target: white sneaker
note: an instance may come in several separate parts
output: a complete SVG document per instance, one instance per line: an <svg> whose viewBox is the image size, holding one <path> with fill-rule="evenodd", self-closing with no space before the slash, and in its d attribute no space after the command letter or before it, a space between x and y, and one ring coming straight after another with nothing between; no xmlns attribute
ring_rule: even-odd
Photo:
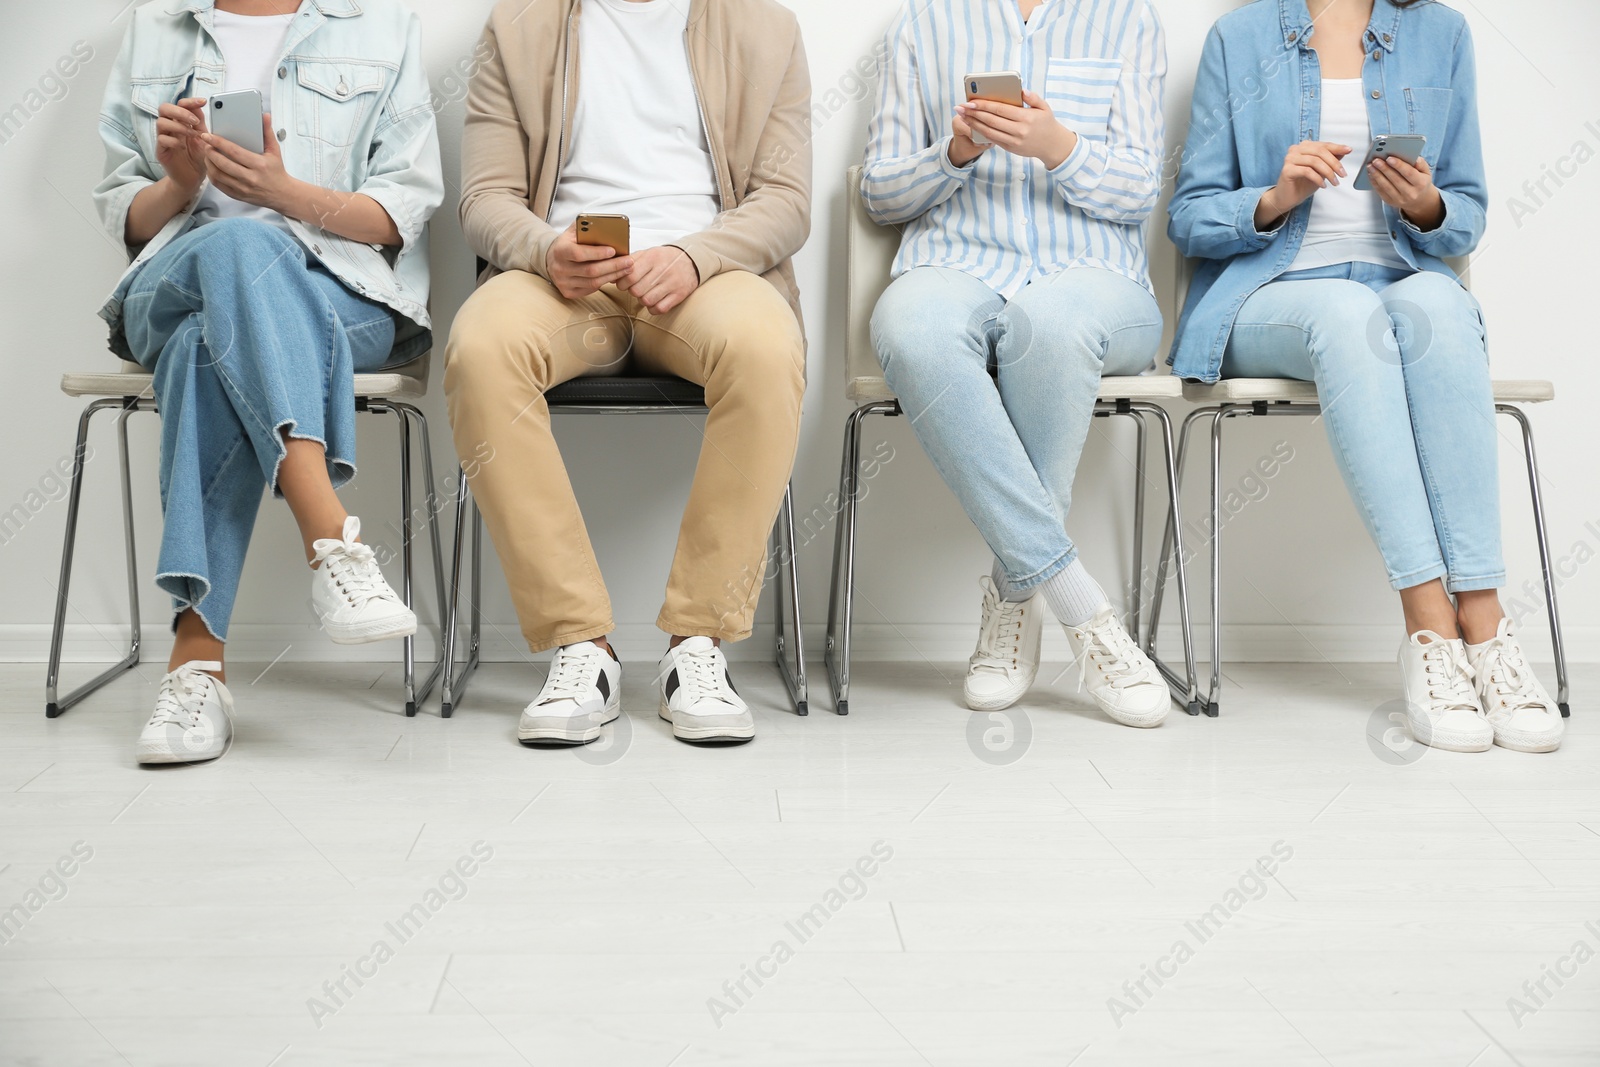
<svg viewBox="0 0 1600 1067"><path fill-rule="evenodd" d="M1157 727L1165 720L1171 703L1171 694L1162 675L1117 620L1111 605L1103 605L1095 617L1083 626L1065 626L1079 666L1080 692L1086 686L1097 703L1108 716L1120 724L1138 728Z"/></svg>
<svg viewBox="0 0 1600 1067"><path fill-rule="evenodd" d="M1421 744L1448 751L1476 752L1489 750L1494 741L1494 732L1481 707L1472 682L1473 670L1469 663L1464 643L1459 638L1447 640L1432 631L1422 631L1407 638L1401 646L1398 658L1405 694L1408 724L1413 738Z"/></svg>
<svg viewBox="0 0 1600 1067"><path fill-rule="evenodd" d="M1535 677L1515 636L1512 621L1504 618L1500 623L1495 637L1478 646L1466 646L1474 672L1476 691L1492 729L1494 744L1512 750L1533 753L1555 751L1559 746L1565 729L1560 709Z"/></svg>
<svg viewBox="0 0 1600 1067"><path fill-rule="evenodd" d="M586 744L599 738L603 726L616 720L620 713L621 666L619 662L601 646L590 640L558 648L554 654L546 681L538 697L524 709L519 723L518 736L520 741L575 744Z"/></svg>
<svg viewBox="0 0 1600 1067"><path fill-rule="evenodd" d="M196 762L214 759L224 754L231 738L232 697L225 685L205 671L221 671L222 664L210 661L190 661L162 677L153 715L140 732L136 747L138 762L142 764L164 764Z"/></svg>
<svg viewBox="0 0 1600 1067"><path fill-rule="evenodd" d="M1038 669L1043 614L1035 597L1021 603L1003 600L991 577L985 576L979 579L983 594L982 618L977 648L970 660L964 691L966 705L973 711L988 712L1009 708L1025 695L1034 683Z"/></svg>
<svg viewBox="0 0 1600 1067"><path fill-rule="evenodd" d="M417 630L417 618L385 580L371 547L357 541L360 529L360 520L351 515L345 520L342 540L324 539L313 542L316 566L312 579L313 605L323 628L333 642L339 644L362 644L414 635Z"/></svg>
<svg viewBox="0 0 1600 1067"><path fill-rule="evenodd" d="M659 717L672 723L674 735L681 740L692 742L722 742L750 740L754 735L754 721L747 705L734 689L724 655L709 637L692 637L669 649L660 662L659 680L663 686Z"/></svg>

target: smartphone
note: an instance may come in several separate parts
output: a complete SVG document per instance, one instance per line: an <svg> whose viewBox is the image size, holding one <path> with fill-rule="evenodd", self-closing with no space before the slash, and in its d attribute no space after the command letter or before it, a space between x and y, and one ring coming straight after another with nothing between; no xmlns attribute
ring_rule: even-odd
<svg viewBox="0 0 1600 1067"><path fill-rule="evenodd" d="M260 91L252 89L216 94L208 103L208 128L211 133L256 154L264 153L263 132L263 106Z"/></svg>
<svg viewBox="0 0 1600 1067"><path fill-rule="evenodd" d="M583 213L578 216L576 222L576 239L579 244L611 247L619 257L630 255L630 224L628 216L617 214Z"/></svg>
<svg viewBox="0 0 1600 1067"><path fill-rule="evenodd" d="M1369 168L1374 159L1400 158L1413 165L1422 157L1427 137L1420 135L1379 135L1374 137L1372 145L1354 184L1356 190L1371 191Z"/></svg>
<svg viewBox="0 0 1600 1067"><path fill-rule="evenodd" d="M980 99L1004 103L1019 107L1024 107L1022 78L1016 71L969 73L965 79L966 100L970 101ZM989 140L974 131L973 140L975 144L989 144Z"/></svg>

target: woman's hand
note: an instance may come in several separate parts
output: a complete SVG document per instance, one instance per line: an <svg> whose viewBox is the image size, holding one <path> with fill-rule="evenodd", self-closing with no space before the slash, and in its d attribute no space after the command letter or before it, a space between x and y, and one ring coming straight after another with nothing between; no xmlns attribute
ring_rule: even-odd
<svg viewBox="0 0 1600 1067"><path fill-rule="evenodd" d="M169 179L182 191L191 197L198 192L207 175L205 158L207 149L201 139L206 133L204 110L206 101L202 98L185 98L174 104L161 104L157 120L157 161Z"/></svg>
<svg viewBox="0 0 1600 1067"><path fill-rule="evenodd" d="M217 189L236 200L292 216L296 213L291 208L299 182L287 173L269 115L263 115L263 141L266 150L258 155L209 132L202 137L207 149L206 160L207 175Z"/></svg>
<svg viewBox="0 0 1600 1067"><path fill-rule="evenodd" d="M1262 197L1255 214L1256 227L1263 232L1276 226L1278 222L1324 187L1339 184L1341 179L1348 176L1342 160L1353 151L1352 146L1323 142L1307 141L1292 147L1287 153L1278 183Z"/></svg>
<svg viewBox="0 0 1600 1067"><path fill-rule="evenodd" d="M1436 229L1444 222L1445 208L1441 194L1435 185L1431 168L1425 159L1419 158L1415 165L1395 156L1387 159L1375 159L1369 168L1370 180L1373 188L1385 203L1401 212L1408 221L1425 232Z"/></svg>
<svg viewBox="0 0 1600 1067"><path fill-rule="evenodd" d="M973 139L971 126L958 111L953 120L953 135L948 151L950 161L954 166L964 168L991 148L993 144L979 144Z"/></svg>
<svg viewBox="0 0 1600 1067"><path fill-rule="evenodd" d="M974 100L957 106L956 119L989 139L995 145L1018 156L1039 159L1052 170L1061 165L1078 145L1078 135L1060 123L1046 101L1035 93L1024 91L1025 107L985 100Z"/></svg>

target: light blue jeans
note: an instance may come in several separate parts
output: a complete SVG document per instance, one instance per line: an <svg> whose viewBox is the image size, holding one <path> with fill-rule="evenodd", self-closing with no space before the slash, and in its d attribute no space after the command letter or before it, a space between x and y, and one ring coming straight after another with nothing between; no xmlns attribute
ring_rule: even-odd
<svg viewBox="0 0 1600 1067"><path fill-rule="evenodd" d="M1314 381L1323 400L1324 417L1336 461L1397 591L1444 577L1451 592L1499 588L1505 581L1501 542L1495 415L1483 317L1477 301L1453 279L1436 272L1408 272L1359 262L1287 274L1251 295L1241 309L1223 362L1223 377L1274 377Z"/></svg>
<svg viewBox="0 0 1600 1067"><path fill-rule="evenodd" d="M308 256L303 246L285 231L254 219L232 219L200 226L174 241L124 283L125 336L139 363L155 373L154 389L162 424L160 483L165 521L156 582L173 597L176 612L192 607L215 637L225 641L244 560L265 486L277 490L277 468L287 452L281 432L324 444L332 484L338 488L355 474L353 373L381 368L389 358L396 325L387 307L358 297Z"/></svg>
<svg viewBox="0 0 1600 1067"><path fill-rule="evenodd" d="M1009 585L1018 591L1036 587L1071 564L1078 552L1064 530L1074 479L1093 415L1101 376L1138 374L1152 366L1163 330L1160 309L1151 293L1133 281L1101 268L1074 268L1034 281L1009 302L976 278L949 268L915 267L893 282L876 307L872 322L873 343L886 376L925 451L1003 567Z"/></svg>

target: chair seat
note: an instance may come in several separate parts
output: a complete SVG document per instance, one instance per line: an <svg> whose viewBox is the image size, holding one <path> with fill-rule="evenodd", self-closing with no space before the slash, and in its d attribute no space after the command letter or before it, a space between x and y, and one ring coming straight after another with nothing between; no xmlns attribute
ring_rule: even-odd
<svg viewBox="0 0 1600 1067"><path fill-rule="evenodd" d="M705 408L704 390L701 386L677 377L608 376L578 378L554 387L545 394L548 408L593 408L625 410L691 410Z"/></svg>
<svg viewBox="0 0 1600 1067"><path fill-rule="evenodd" d="M73 373L63 375L61 387L64 394L74 398L127 397L151 398L153 375L143 370L130 369ZM357 397L368 399L411 400L422 398L426 393L426 356L412 363L382 371L354 375L354 390ZM131 369L137 365L125 364Z"/></svg>
<svg viewBox="0 0 1600 1067"><path fill-rule="evenodd" d="M1109 376L1102 379L1098 396L1099 401L1129 400L1134 401L1157 401L1181 398L1185 391L1180 379L1165 373L1130 376ZM873 403L893 402L897 399L885 380L879 376L852 379L848 384L847 396L852 405L858 407Z"/></svg>
<svg viewBox="0 0 1600 1067"><path fill-rule="evenodd" d="M1182 396L1191 402L1207 404L1224 403L1278 402L1293 404L1316 404L1318 399L1315 383L1285 379L1258 378L1225 379L1213 385L1186 383L1182 386ZM1537 380L1503 380L1493 382L1495 403L1522 404L1542 403L1554 400L1555 392L1552 382Z"/></svg>

